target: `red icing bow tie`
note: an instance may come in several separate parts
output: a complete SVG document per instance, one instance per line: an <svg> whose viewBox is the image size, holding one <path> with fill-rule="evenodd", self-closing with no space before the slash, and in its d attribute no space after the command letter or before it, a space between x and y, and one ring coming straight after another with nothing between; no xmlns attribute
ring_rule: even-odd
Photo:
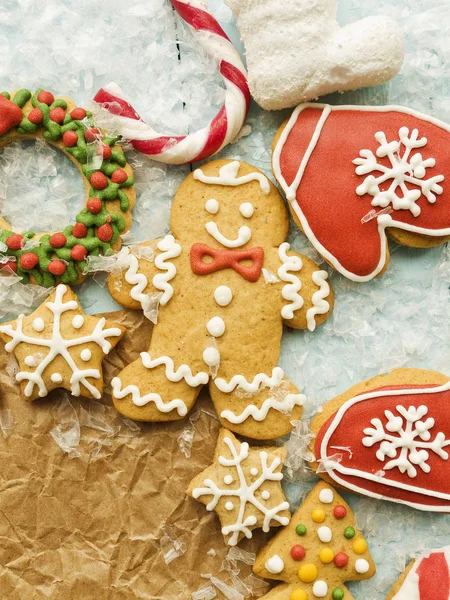
<svg viewBox="0 0 450 600"><path fill-rule="evenodd" d="M263 248L259 247L243 250L221 250L212 248L205 244L201 243L197 243L192 246L190 253L190 260L192 271L198 275L205 275L227 268L231 268L238 273L248 281L253 282L257 281L261 273L264 257L264 252ZM253 260L252 266L241 265L240 262L247 259ZM213 260L207 263L202 261L205 256L210 256Z"/></svg>

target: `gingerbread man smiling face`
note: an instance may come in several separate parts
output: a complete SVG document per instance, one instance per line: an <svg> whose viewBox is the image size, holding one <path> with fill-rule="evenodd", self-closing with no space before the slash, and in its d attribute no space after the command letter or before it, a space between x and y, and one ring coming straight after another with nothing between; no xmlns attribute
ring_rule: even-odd
<svg viewBox="0 0 450 600"><path fill-rule="evenodd" d="M207 384L221 422L235 432L258 439L271 439L287 433L292 428L291 421L300 417L304 398L277 365L279 356L283 322L294 328L314 329L328 317L333 304L333 295L327 280L327 274L307 258L290 251L285 240L288 228L287 211L278 191L260 171L250 165L236 161L217 160L202 166L187 177L180 187L173 201L170 236L146 243L155 249L154 261L140 259L125 249L119 259L123 273L109 276L109 289L115 299L129 308L148 308L150 294L161 293L158 320L154 328L149 350L128 366L113 380L113 397L116 408L126 416L143 421L165 421L183 418L191 408L202 387Z"/></svg>

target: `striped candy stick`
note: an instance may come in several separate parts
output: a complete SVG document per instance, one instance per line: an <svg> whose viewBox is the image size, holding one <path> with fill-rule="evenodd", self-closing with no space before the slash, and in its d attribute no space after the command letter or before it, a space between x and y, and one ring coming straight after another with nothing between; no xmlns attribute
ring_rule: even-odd
<svg viewBox="0 0 450 600"><path fill-rule="evenodd" d="M173 7L190 28L208 55L215 59L226 86L225 103L208 126L186 136L176 136L159 134L142 120L117 84L111 83L100 89L94 97L94 101L101 104L116 116L114 124L121 136L131 142L135 149L150 156L154 160L170 164L182 164L202 160L215 154L234 139L242 128L250 106L250 98L245 67L239 54L217 21L206 9L200 0L170 0Z"/></svg>

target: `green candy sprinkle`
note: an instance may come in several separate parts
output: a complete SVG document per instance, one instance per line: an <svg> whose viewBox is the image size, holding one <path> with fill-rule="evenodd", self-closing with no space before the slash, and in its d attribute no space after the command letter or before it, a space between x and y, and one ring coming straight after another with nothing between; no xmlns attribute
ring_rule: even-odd
<svg viewBox="0 0 450 600"><path fill-rule="evenodd" d="M340 588L334 588L332 592L332 600L343 600L344 596L345 595L343 590Z"/></svg>
<svg viewBox="0 0 450 600"><path fill-rule="evenodd" d="M344 537L348 539L352 539L355 535L356 532L355 531L353 527L350 526L346 528L344 532Z"/></svg>
<svg viewBox="0 0 450 600"><path fill-rule="evenodd" d="M307 531L306 527L302 524L300 524L296 526L296 534L300 536L304 536L305 535Z"/></svg>

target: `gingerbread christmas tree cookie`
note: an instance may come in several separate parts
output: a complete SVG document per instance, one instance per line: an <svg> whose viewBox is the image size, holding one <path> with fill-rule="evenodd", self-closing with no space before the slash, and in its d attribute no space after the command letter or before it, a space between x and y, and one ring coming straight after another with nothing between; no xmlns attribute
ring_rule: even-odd
<svg viewBox="0 0 450 600"><path fill-rule="evenodd" d="M288 525L290 517L289 508L280 484L283 477L281 470L285 457L285 448L259 447L251 447L245 442L241 442L228 430L222 429L219 435L213 464L194 478L188 488L188 494L206 505L207 510L217 512L222 525L222 532L230 546L235 546L243 537L252 538L252 529L261 528L267 532L271 526Z"/></svg>
<svg viewBox="0 0 450 600"><path fill-rule="evenodd" d="M321 482L313 489L293 516L289 525L275 536L257 556L253 572L262 577L286 582L272 589L263 599L270 600L312 600L319 598L330 600L352 600L352 596L344 584L347 581L370 579L375 573L375 567L366 542L357 528L352 510L330 485Z"/></svg>
<svg viewBox="0 0 450 600"><path fill-rule="evenodd" d="M125 327L96 317L84 314L76 296L66 285L60 284L47 300L34 312L27 316L21 315L14 321L0 325L0 337L6 342L5 350L14 354L20 367L15 379L20 383L23 395L31 401L45 396L54 388L66 388L72 395L100 399L103 389L103 380L101 366L102 359L118 342L125 333Z"/></svg>

